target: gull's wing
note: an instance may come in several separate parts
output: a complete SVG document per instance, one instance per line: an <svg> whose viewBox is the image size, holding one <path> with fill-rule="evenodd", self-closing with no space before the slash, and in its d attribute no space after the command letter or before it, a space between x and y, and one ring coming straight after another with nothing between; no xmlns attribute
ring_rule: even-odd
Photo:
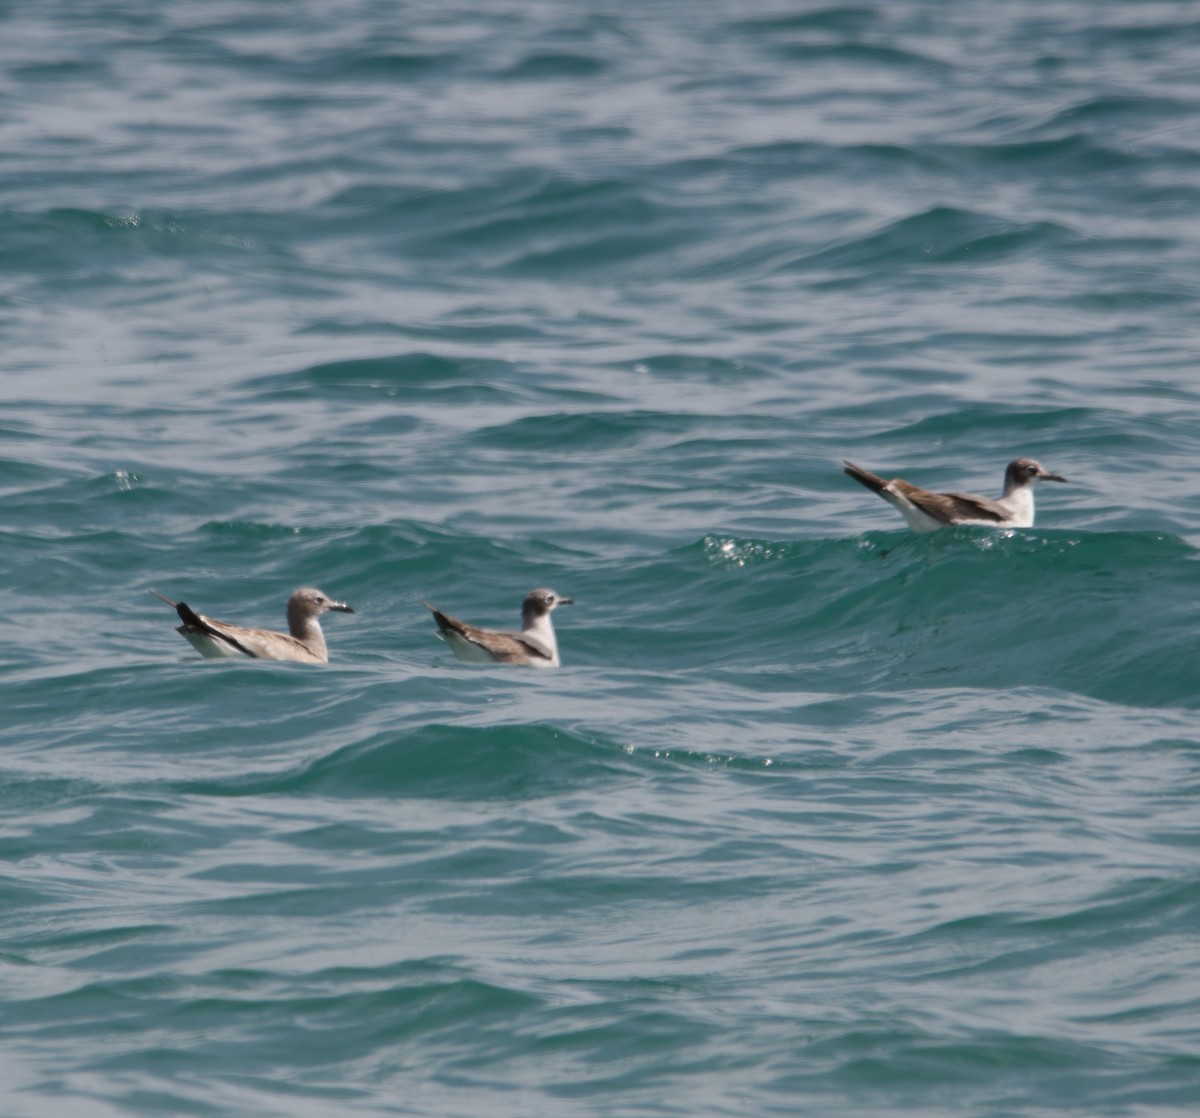
<svg viewBox="0 0 1200 1118"><path fill-rule="evenodd" d="M965 519L1002 522L1010 518L1011 512L998 502L987 497L959 492L935 493L910 487L917 495L909 494L909 499L927 512L951 523Z"/></svg>
<svg viewBox="0 0 1200 1118"><path fill-rule="evenodd" d="M488 630L471 625L441 611L422 599L423 604L430 610L442 634L449 638L453 649L455 642L463 642L479 653L479 658L504 663L521 663L531 659L553 661L553 654L544 644L528 634Z"/></svg>

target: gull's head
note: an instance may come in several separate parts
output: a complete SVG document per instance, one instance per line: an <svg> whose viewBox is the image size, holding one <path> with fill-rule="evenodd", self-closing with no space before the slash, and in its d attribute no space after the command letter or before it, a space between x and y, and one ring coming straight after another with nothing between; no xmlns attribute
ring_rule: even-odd
<svg viewBox="0 0 1200 1118"><path fill-rule="evenodd" d="M539 588L531 591L524 600L522 612L522 616L526 621L547 615L557 606L567 604L573 604L573 599L559 595L555 591L545 588Z"/></svg>
<svg viewBox="0 0 1200 1118"><path fill-rule="evenodd" d="M356 612L348 604L332 599L319 589L308 587L294 590L288 601L288 617L315 618L327 612L332 611L351 613Z"/></svg>
<svg viewBox="0 0 1200 1118"><path fill-rule="evenodd" d="M1019 458L1009 464L1006 471L1006 489L1017 488L1030 485L1043 480L1064 483L1068 480L1057 474L1048 472L1042 465L1032 458Z"/></svg>

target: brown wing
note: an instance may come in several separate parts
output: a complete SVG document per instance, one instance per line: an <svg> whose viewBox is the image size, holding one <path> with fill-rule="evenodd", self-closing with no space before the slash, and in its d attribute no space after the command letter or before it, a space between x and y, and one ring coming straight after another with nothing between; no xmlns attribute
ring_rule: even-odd
<svg viewBox="0 0 1200 1118"><path fill-rule="evenodd" d="M327 663L327 657L316 653L304 642L290 634L269 630L243 627L220 622L210 618L203 618L215 631L215 635L253 657L271 660L311 663Z"/></svg>
<svg viewBox="0 0 1200 1118"><path fill-rule="evenodd" d="M422 603L431 611L441 632L451 633L483 649L499 662L519 662L530 657L553 661L551 651L534 638L522 633L493 631L475 627L441 611L422 599Z"/></svg>
<svg viewBox="0 0 1200 1118"><path fill-rule="evenodd" d="M936 519L952 524L964 520L979 520L999 523L1009 518L1009 513L1005 508L989 498L971 494L953 492L945 493L933 493L897 479L891 483L893 488L899 491L912 503Z"/></svg>
<svg viewBox="0 0 1200 1118"><path fill-rule="evenodd" d="M484 647L499 661L519 663L528 658L550 660L554 658L548 649L534 638L522 633L488 631L466 626L467 638Z"/></svg>
<svg viewBox="0 0 1200 1118"><path fill-rule="evenodd" d="M439 615L435 610L435 616L441 626L441 618L445 617L446 621L452 623L450 628L461 637L484 649L500 662L519 662L529 657L553 660L552 652L534 638L523 633L488 630L476 627L444 615Z"/></svg>
<svg viewBox="0 0 1200 1118"><path fill-rule="evenodd" d="M177 608L185 624L183 628L199 631L234 648L248 657L270 660L312 663L326 663L326 659L316 653L301 640L289 634L268 630L239 626L198 614L183 603L179 603Z"/></svg>

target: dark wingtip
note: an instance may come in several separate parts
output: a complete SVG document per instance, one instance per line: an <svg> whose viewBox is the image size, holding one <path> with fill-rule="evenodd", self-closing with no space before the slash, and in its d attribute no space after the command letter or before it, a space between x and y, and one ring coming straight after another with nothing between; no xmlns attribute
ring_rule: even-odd
<svg viewBox="0 0 1200 1118"><path fill-rule="evenodd" d="M455 630L457 624L456 620L446 615L441 611L423 598L417 599L431 612L436 623L441 631Z"/></svg>
<svg viewBox="0 0 1200 1118"><path fill-rule="evenodd" d="M843 473L850 477L873 492L879 493L889 484L883 479L878 477L862 467L851 461L843 459Z"/></svg>
<svg viewBox="0 0 1200 1118"><path fill-rule="evenodd" d="M210 626L184 602L173 603L180 618L186 625L197 628L205 632L213 633L214 632Z"/></svg>
<svg viewBox="0 0 1200 1118"><path fill-rule="evenodd" d="M183 602L179 602L176 606L178 614L186 627L198 629L217 640L222 641L252 659L258 659L259 655L243 644L230 634L222 631L210 624Z"/></svg>
<svg viewBox="0 0 1200 1118"><path fill-rule="evenodd" d="M187 626L201 629L203 631L210 631L208 627L200 617L184 602L177 602L168 598L151 588L150 592L173 607L176 611L181 621Z"/></svg>

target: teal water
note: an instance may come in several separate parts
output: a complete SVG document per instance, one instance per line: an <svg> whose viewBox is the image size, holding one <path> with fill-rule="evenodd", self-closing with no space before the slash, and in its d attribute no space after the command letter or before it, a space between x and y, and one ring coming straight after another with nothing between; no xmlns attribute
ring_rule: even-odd
<svg viewBox="0 0 1200 1118"><path fill-rule="evenodd" d="M502 3L0 5L0 595L0 1112L6 1117L699 1115L1191 1117L1200 1101L1199 494L1200 8L1190 3L744 5ZM910 536L894 511L840 473L841 457L932 487L994 492L1014 455L1033 454L1071 483L1041 488L1036 529ZM228 620L281 627L288 592L317 584L359 611L328 618L329 667L199 661L150 587ZM556 614L564 667L539 673L462 666L436 639L420 596L478 623L511 627L525 591L544 584L577 600Z"/></svg>

